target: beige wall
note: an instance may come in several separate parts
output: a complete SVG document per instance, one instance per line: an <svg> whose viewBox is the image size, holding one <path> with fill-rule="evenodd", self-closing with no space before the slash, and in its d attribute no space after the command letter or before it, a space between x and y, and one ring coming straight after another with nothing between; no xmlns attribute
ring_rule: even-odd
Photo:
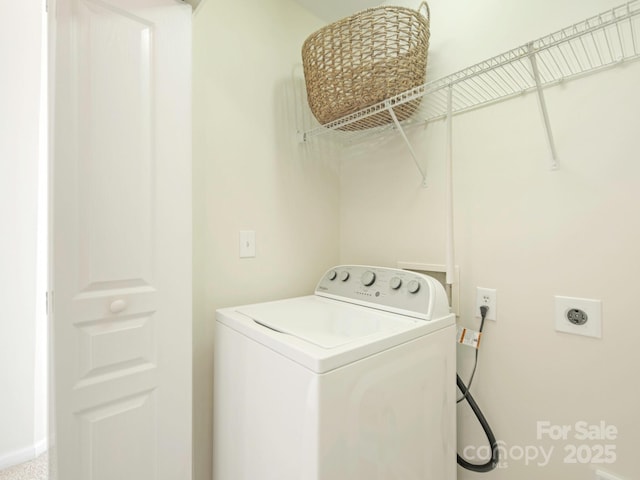
<svg viewBox="0 0 640 480"><path fill-rule="evenodd" d="M275 0L222 2L211 0L201 4L194 18L194 290L194 416L195 480L211 480L212 424L212 361L214 310L220 307L311 293L319 276L338 259L339 182L337 166L329 159L311 159L303 156L295 136L292 69L300 61L300 49L305 37L320 26L319 21L291 0ZM257 257L238 259L239 230L256 230Z"/></svg>
<svg viewBox="0 0 640 480"><path fill-rule="evenodd" d="M640 264L640 164L637 160L640 62L550 88L546 93L561 169L551 173L543 129L535 97L531 94L454 118L456 262L461 270L461 323L473 327L476 286L497 288L498 323L488 323L473 393L510 454L519 447L554 448L548 466L507 458L507 466L483 476L488 479L592 479L592 466L564 464L567 444L615 445L616 463L600 466L627 479L640 477L640 469L634 462L634 448L640 444L639 423L633 368L640 358L632 343L640 334L632 301L640 285L633 268ZM395 139L343 160L338 176L334 156L311 155L295 144L290 74L304 38L321 24L289 0L219 2L211 0L200 5L194 22L194 224L195 230L194 433L196 480L210 480L211 445L212 325L216 307L308 293L323 269L337 261L395 266L399 261L444 264L444 179L445 129L440 121L410 135L427 169L429 188L420 189L420 177L402 142ZM503 1L431 0L432 26L429 75L432 80L618 5L619 0ZM602 299L604 331L602 341L556 333L553 327L553 295ZM619 428L615 441L549 441L536 439L536 422L546 420L558 425L604 421ZM484 442L469 411L460 408L460 448ZM238 259L238 230L255 229L258 254L255 259ZM467 377L472 357L469 351L460 351L460 371ZM459 479L477 478L475 474L460 471Z"/></svg>
<svg viewBox="0 0 640 480"><path fill-rule="evenodd" d="M461 324L475 326L475 287L497 288L498 323L488 323L473 391L508 453L517 456L520 448L554 448L549 464L541 467L512 457L506 458L507 466L482 477L487 479L520 480L549 479L579 480L595 478L592 469L598 467L628 479L640 477L635 450L640 443L640 422L635 375L640 356L634 344L640 333L634 301L640 286L635 270L640 264L640 173L638 132L640 124L640 63L636 62L546 90L546 96L560 161L559 171L549 171L549 156L536 97L531 94L454 118L455 257L461 273ZM395 266L399 261L443 264L445 239L444 190L445 129L442 121L410 134L418 153L426 164L429 188L420 189L420 176L400 139L343 163L341 178L341 261ZM493 0L474 2L432 0L431 79L487 58L617 5L618 1L501 2ZM554 331L553 302L554 294L603 300L603 336L601 340L558 333ZM536 438L537 421L574 426L577 421L615 425L619 432L615 440L580 441L570 432L567 439L554 442ZM563 463L570 445L614 445L617 461L611 464L589 465ZM459 448L485 444L474 419L466 406L459 408ZM468 377L473 353L461 350L459 370ZM460 469L459 479L481 478Z"/></svg>

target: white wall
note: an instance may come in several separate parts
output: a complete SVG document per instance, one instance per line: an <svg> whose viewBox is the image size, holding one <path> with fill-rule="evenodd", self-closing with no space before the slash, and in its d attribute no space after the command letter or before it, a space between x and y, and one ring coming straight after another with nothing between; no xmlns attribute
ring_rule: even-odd
<svg viewBox="0 0 640 480"><path fill-rule="evenodd" d="M636 270L640 263L640 174L638 135L640 104L640 61L545 90L561 168L551 173L545 137L535 95L531 94L454 118L455 229L457 260L461 273L461 323L473 327L476 286L497 288L498 323L487 323L473 392L498 436L512 453L512 447L555 448L548 465L542 466L507 457L507 466L482 476L460 470L458 478L537 480L543 478L578 480L594 478L593 467L601 467L626 479L640 478L635 449L640 445L640 413L637 407L635 372L640 356L634 342L640 333L634 301L640 285ZM416 149L425 162L430 188L421 190L419 175L400 139L343 163L341 178L341 261L395 266L399 260L442 265L445 260L444 173L445 133L443 121L411 134ZM431 0L432 28L429 75L431 80L488 58L617 5L620 0L502 1ZM602 340L556 333L553 326L553 295L602 299L604 332ZM579 441L570 433L567 440L551 441L535 436L538 420L571 426L580 421L615 425L619 432L616 440ZM614 445L617 460L612 465L565 464L569 444ZM483 445L484 441L468 408L459 407L459 447ZM464 379L470 372L472 352L462 351L458 357Z"/></svg>
<svg viewBox="0 0 640 480"><path fill-rule="evenodd" d="M319 276L338 259L339 182L337 168L330 159L311 160L303 156L295 137L292 68L301 62L300 49L305 37L320 26L320 22L291 0L237 1L229 2L209 1L201 4L194 18L194 313L194 460L196 480L211 480L212 428L212 362L214 311L220 307L311 293ZM238 259L239 230L256 231L257 257Z"/></svg>
<svg viewBox="0 0 640 480"><path fill-rule="evenodd" d="M627 479L640 477L633 456L640 439L633 370L640 357L632 343L640 331L633 315L633 299L640 284L632 267L640 264L640 196L637 129L640 94L637 90L640 62L547 89L546 94L559 155L560 171L550 172L544 134L535 96L529 95L457 117L454 122L455 197L457 262L461 270L461 323L474 326L475 286L497 288L499 322L488 324L473 392L506 447L554 448L549 465L539 466L508 457L506 467L482 476L489 479L593 479L592 466L564 464L566 446L576 440L553 442L536 438L536 422L544 420L563 425L582 421L615 425L620 432L615 440L586 442L588 446L613 444L617 462L602 467ZM207 2L200 6L194 22L194 224L195 228L194 433L196 480L210 480L212 324L216 307L307 293L324 267L339 261L395 266L398 261L444 263L444 127L441 122L411 133L417 152L425 159L430 187L421 190L419 175L401 141L394 141L342 164L339 189L332 159L323 156L313 161L292 142L290 71L305 37L321 24L288 0ZM429 78L435 79L566 26L618 4L620 0L502 1L430 0L432 19ZM604 333L602 341L560 334L553 330L553 294L603 299ZM460 447L483 444L483 439L466 407L460 409ZM254 259L238 259L238 230L256 229L259 255ZM468 375L471 353L460 352L462 376ZM459 479L476 478L476 474L460 471Z"/></svg>
<svg viewBox="0 0 640 480"><path fill-rule="evenodd" d="M34 372L36 355L36 262L39 108L40 97L41 1L24 2L1 2L0 7L0 111L0 216L3 225L0 241L0 382L2 392L0 399L0 468L26 459L34 453L34 443L42 440L44 433L42 426L34 424L34 412L43 410L36 405L35 376ZM33 438L36 433L42 437Z"/></svg>

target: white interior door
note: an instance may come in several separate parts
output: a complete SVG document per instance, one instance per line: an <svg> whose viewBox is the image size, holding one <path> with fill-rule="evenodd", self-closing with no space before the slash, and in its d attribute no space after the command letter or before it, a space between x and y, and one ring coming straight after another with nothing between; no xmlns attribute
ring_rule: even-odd
<svg viewBox="0 0 640 480"><path fill-rule="evenodd" d="M182 480L191 478L191 98L191 8L173 0L49 0L50 30L52 121L52 288L53 377L55 406L55 455L59 480Z"/></svg>

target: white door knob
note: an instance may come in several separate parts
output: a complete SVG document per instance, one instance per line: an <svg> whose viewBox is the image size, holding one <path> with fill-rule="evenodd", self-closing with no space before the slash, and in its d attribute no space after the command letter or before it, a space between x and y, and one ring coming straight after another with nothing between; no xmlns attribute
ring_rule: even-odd
<svg viewBox="0 0 640 480"><path fill-rule="evenodd" d="M120 299L113 301L110 305L110 311L115 314L121 312L126 309L127 305L127 304L124 299Z"/></svg>

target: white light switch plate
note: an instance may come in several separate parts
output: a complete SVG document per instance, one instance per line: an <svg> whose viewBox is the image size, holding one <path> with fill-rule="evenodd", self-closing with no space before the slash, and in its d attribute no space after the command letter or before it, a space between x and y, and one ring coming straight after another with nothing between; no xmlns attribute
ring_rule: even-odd
<svg viewBox="0 0 640 480"><path fill-rule="evenodd" d="M240 231L239 238L239 254L240 258L251 258L256 256L256 246L255 231Z"/></svg>

